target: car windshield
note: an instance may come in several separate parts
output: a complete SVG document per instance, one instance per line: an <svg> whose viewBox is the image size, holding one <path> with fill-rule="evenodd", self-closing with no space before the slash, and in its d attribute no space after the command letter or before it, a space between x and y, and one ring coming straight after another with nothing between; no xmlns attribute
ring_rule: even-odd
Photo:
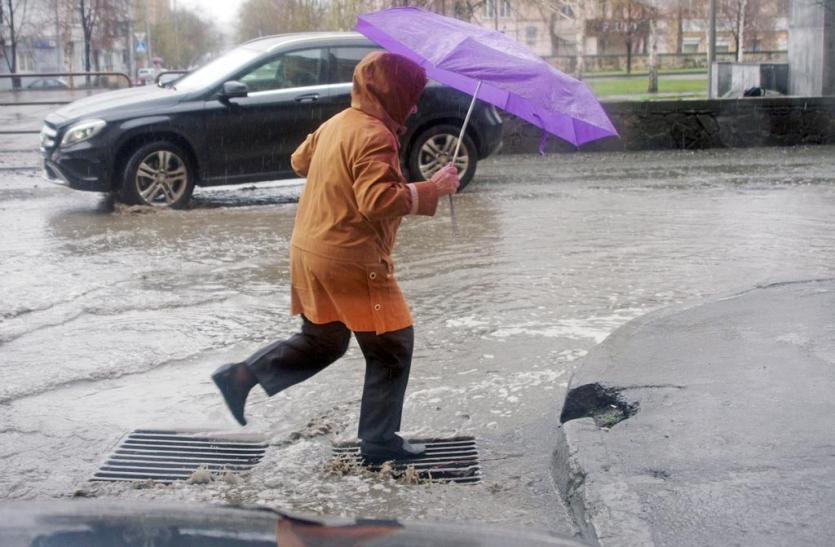
<svg viewBox="0 0 835 547"><path fill-rule="evenodd" d="M240 47L230 51L218 58L201 67L177 81L174 87L178 90L187 91L198 91L216 83L221 83L226 78L230 76L247 63L259 56L263 52L247 47Z"/></svg>

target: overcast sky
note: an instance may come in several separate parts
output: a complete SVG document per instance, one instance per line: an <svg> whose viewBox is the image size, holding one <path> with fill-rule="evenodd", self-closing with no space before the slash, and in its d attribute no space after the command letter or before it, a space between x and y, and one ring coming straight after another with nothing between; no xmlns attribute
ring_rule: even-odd
<svg viewBox="0 0 835 547"><path fill-rule="evenodd" d="M178 6L191 8L201 15L215 21L222 30L228 35L233 38L235 27L237 11L243 0L176 0Z"/></svg>

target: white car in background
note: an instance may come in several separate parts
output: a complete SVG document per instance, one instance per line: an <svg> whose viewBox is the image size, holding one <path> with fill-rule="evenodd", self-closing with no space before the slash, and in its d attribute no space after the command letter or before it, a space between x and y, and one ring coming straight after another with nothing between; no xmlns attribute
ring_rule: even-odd
<svg viewBox="0 0 835 547"><path fill-rule="evenodd" d="M156 73L155 69L151 68L139 68L137 72L136 85L144 85L153 84L156 77Z"/></svg>

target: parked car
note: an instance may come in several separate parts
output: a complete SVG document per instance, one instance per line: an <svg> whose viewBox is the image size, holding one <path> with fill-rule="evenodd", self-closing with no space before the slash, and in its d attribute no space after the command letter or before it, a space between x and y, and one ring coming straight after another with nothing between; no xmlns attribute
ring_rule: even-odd
<svg viewBox="0 0 835 547"><path fill-rule="evenodd" d="M139 68L137 71L137 77L134 85L146 85L153 84L156 77L156 71L152 68Z"/></svg>
<svg viewBox="0 0 835 547"><path fill-rule="evenodd" d="M324 121L350 105L351 80L355 64L377 46L356 33L303 33L261 38L238 47L166 87L153 86L116 91L80 100L47 115L41 136L46 175L75 189L115 193L120 200L128 203L183 207L187 205L195 185L235 184L295 177L290 165L290 155L300 143ZM433 83L426 88L401 140L401 158L407 175L413 180L427 179L450 159L471 98L461 92ZM497 150L501 142L502 121L494 107L478 102L462 143L457 163L463 187L472 179L478 161Z"/></svg>
<svg viewBox="0 0 835 547"><path fill-rule="evenodd" d="M66 89L70 88L64 80L57 78L39 78L32 81L27 85L27 89L34 90L43 90Z"/></svg>

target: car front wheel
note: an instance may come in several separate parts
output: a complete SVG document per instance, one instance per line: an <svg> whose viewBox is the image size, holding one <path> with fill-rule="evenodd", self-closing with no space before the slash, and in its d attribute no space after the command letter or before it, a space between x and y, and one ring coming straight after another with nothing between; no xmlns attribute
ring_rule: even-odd
<svg viewBox="0 0 835 547"><path fill-rule="evenodd" d="M158 141L143 145L132 154L126 165L119 194L120 200L126 203L159 207L184 208L190 200L194 187L194 174L188 156L182 148L170 141Z"/></svg>
<svg viewBox="0 0 835 547"><path fill-rule="evenodd" d="M414 180L428 180L437 171L452 161L461 128L450 125L439 125L430 128L419 134L413 142L410 151L408 165L409 172ZM465 134L455 164L458 171L460 182L459 192L471 181L476 169L477 159L475 146L471 138Z"/></svg>

